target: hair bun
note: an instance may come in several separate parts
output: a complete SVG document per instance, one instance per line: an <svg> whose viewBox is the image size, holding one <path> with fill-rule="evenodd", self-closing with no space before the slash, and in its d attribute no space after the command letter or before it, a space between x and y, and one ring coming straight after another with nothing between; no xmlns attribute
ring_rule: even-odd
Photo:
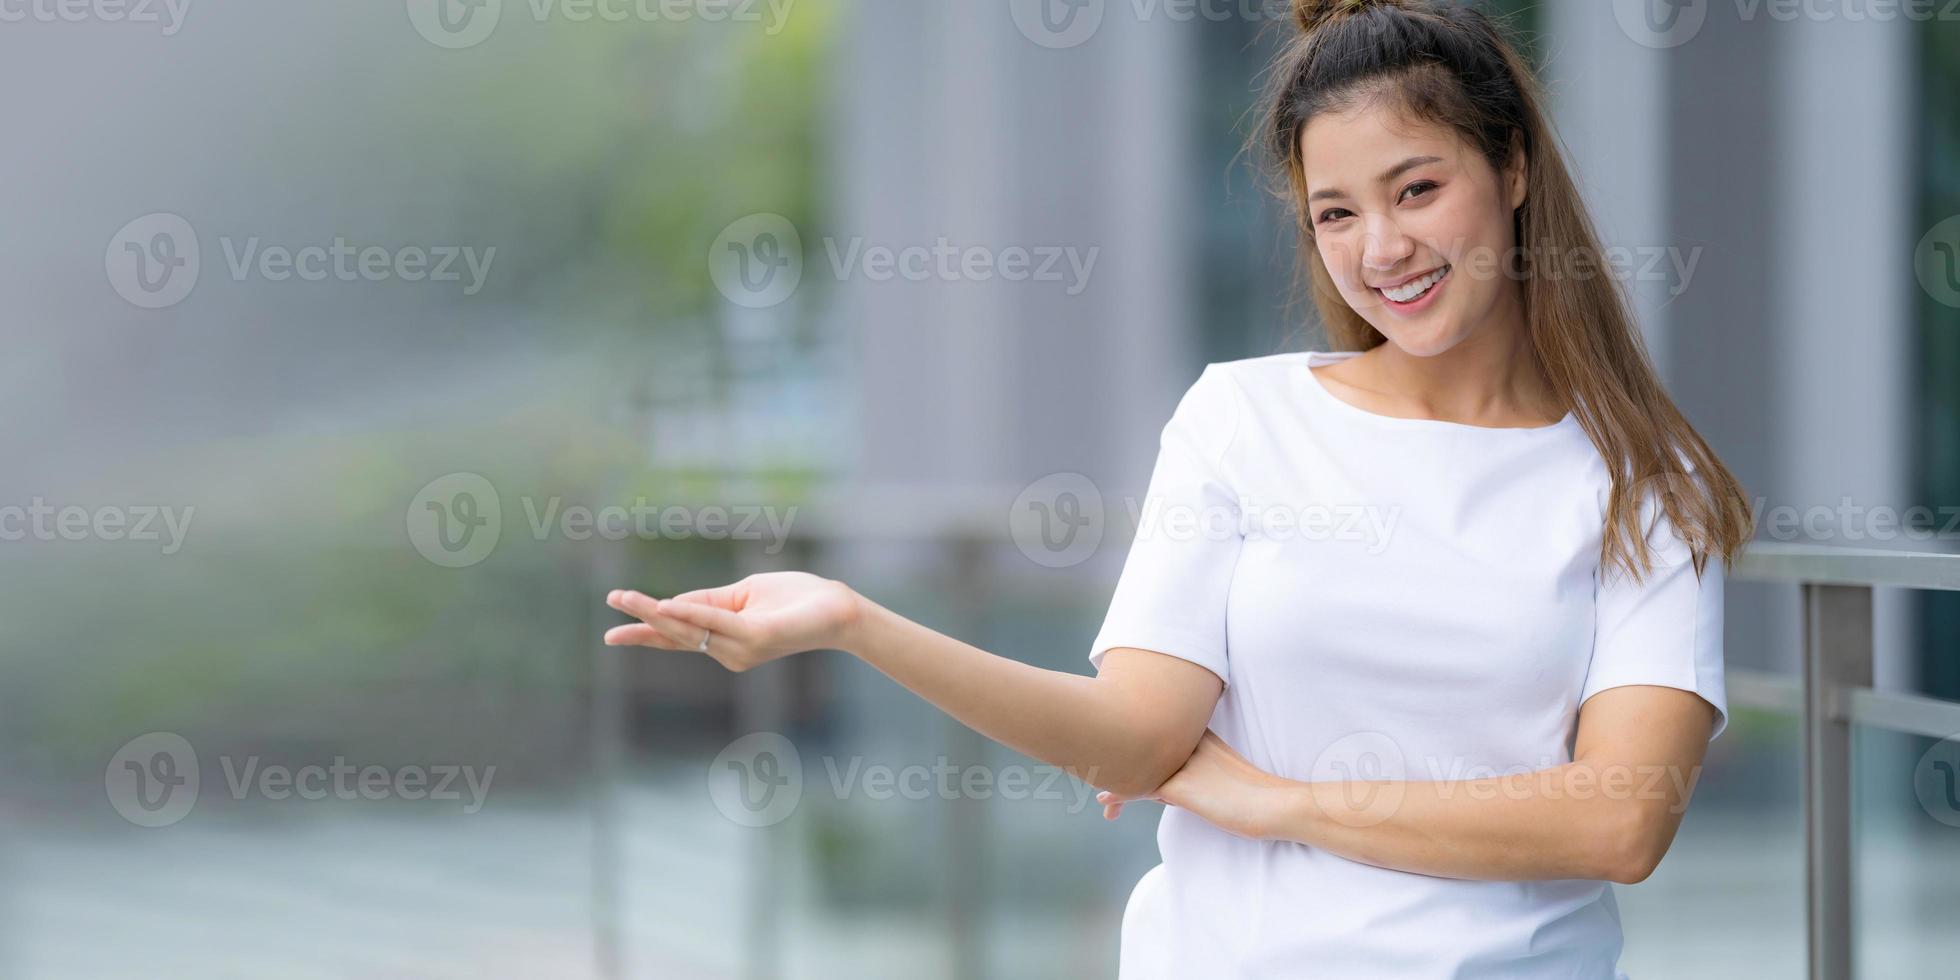
<svg viewBox="0 0 1960 980"><path fill-rule="evenodd" d="M1312 33L1328 23L1367 8L1379 6L1397 6L1390 0L1293 0L1293 9L1296 22L1302 33Z"/></svg>

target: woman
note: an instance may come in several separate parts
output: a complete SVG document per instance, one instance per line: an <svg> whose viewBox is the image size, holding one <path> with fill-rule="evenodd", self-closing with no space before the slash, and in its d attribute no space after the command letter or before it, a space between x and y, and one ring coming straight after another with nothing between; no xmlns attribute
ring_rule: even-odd
<svg viewBox="0 0 1960 980"><path fill-rule="evenodd" d="M846 649L985 735L1100 786L1109 819L1133 799L1161 799L1160 863L1134 890L1122 929L1122 977L1615 978L1622 937L1610 882L1643 881L1670 845L1708 744L1726 725L1721 642L1724 570L1750 526L1744 493L1659 387L1518 54L1470 7L1416 0L1301 1L1294 6L1300 31L1276 67L1262 135L1297 217L1316 305L1334 348L1208 364L1166 423L1143 511L1166 518L1139 529L1092 652L1095 678L1033 668L942 636L817 575L778 572L664 600L615 591L608 602L643 622L612 629L606 642L705 651L734 671L813 647ZM1307 506L1366 517L1339 523L1295 521Z"/></svg>

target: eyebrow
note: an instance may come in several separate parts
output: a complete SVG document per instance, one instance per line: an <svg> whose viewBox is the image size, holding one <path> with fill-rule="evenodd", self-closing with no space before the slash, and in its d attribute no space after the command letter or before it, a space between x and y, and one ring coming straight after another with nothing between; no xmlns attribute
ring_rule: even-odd
<svg viewBox="0 0 1960 980"><path fill-rule="evenodd" d="M1441 157L1430 155L1409 158L1392 167L1378 178L1378 183L1387 183L1408 170L1430 163L1443 162ZM1308 201L1343 198L1347 196L1342 190L1335 188L1328 188L1312 192Z"/></svg>

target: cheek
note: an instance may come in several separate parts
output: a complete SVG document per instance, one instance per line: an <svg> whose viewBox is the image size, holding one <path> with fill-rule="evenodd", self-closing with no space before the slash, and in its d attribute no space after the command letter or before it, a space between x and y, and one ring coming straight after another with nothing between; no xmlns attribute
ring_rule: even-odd
<svg viewBox="0 0 1960 980"><path fill-rule="evenodd" d="M1438 207L1423 215L1419 224L1412 225L1412 233L1418 234L1431 245L1444 260L1456 265L1481 253L1496 253L1510 245L1508 218L1499 220L1479 202L1465 202L1447 207Z"/></svg>
<svg viewBox="0 0 1960 980"><path fill-rule="evenodd" d="M1316 250L1324 266L1340 292L1345 295L1353 295L1368 292L1359 273L1360 254L1342 240L1323 237L1316 241Z"/></svg>

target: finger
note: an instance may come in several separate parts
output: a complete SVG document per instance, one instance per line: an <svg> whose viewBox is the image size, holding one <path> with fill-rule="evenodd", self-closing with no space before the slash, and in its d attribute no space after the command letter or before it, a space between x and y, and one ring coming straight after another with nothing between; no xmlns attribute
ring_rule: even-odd
<svg viewBox="0 0 1960 980"><path fill-rule="evenodd" d="M745 643L752 638L752 631L748 622L739 614L711 605L696 602L673 599L659 603L659 614Z"/></svg>
<svg viewBox="0 0 1960 980"><path fill-rule="evenodd" d="M609 599L609 605L620 611L643 620L654 620L660 615L660 601L637 590L621 590L616 592Z"/></svg>
<svg viewBox="0 0 1960 980"><path fill-rule="evenodd" d="M1098 792L1096 799L1104 805L1104 815L1106 820L1113 820L1120 816L1124 805L1131 799L1109 791Z"/></svg>
<svg viewBox="0 0 1960 980"><path fill-rule="evenodd" d="M604 634L604 644L612 646L625 646L629 645L652 646L678 650L683 648L682 641L662 633L649 624L643 623L632 623L613 627Z"/></svg>
<svg viewBox="0 0 1960 980"><path fill-rule="evenodd" d="M647 637L652 644L677 652L702 646L702 637L692 626L657 612L642 618L640 623L623 623L623 625L644 625L653 631L653 637ZM626 615L636 615L632 611Z"/></svg>
<svg viewBox="0 0 1960 980"><path fill-rule="evenodd" d="M740 610L745 603L747 592L745 581L718 587L694 590L673 596L671 601L693 602L731 611Z"/></svg>

